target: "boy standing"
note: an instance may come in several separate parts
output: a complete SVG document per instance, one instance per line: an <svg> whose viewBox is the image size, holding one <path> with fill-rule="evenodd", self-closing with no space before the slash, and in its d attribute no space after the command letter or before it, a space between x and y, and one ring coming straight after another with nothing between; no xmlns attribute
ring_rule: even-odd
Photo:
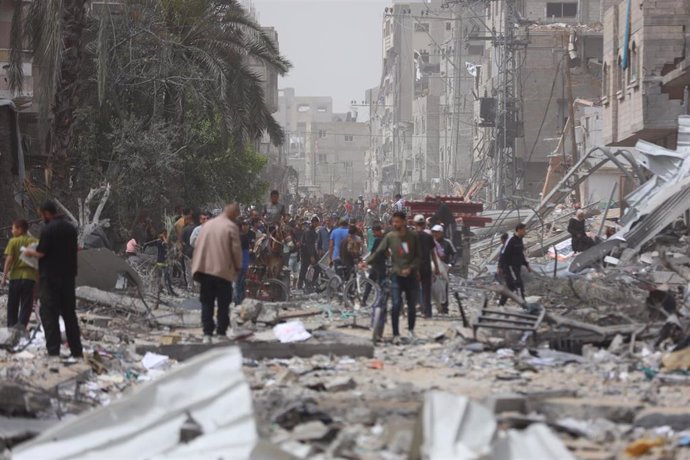
<svg viewBox="0 0 690 460"><path fill-rule="evenodd" d="M4 253L6 257L1 285L5 284L9 278L9 285L7 326L12 327L19 324L25 329L30 319L33 302L33 293L37 277L37 270L20 259L21 250L39 241L28 235L28 222L23 219L17 219L12 224L12 237L9 241Z"/></svg>

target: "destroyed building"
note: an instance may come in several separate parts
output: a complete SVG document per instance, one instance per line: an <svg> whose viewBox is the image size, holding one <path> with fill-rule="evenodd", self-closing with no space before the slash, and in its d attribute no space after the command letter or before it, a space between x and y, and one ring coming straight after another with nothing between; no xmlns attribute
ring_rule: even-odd
<svg viewBox="0 0 690 460"><path fill-rule="evenodd" d="M650 1L633 0L629 1L608 2L611 6L604 12L604 67L602 81L602 97L604 122L603 139L604 145L625 146L634 146L637 140L644 140L671 149L676 148L677 119L679 115L687 114L687 85L690 80L686 61L688 44L687 28L690 24L690 5L683 1Z"/></svg>
<svg viewBox="0 0 690 460"><path fill-rule="evenodd" d="M490 171L502 167L495 162L498 155L501 111L507 111L509 120L505 130L511 139L505 147L506 165L515 157L514 187L519 195L537 198L540 194L551 156L575 155L571 141L574 128L568 121L573 114L570 109L576 98L597 99L600 95L602 43L601 2L588 0L577 2L550 2L533 0L522 2L506 1L488 2L482 14L487 26L477 31L476 38L484 41L486 49L477 78L477 100L475 113L474 158L478 174L488 181L497 174ZM510 39L505 32L507 20L516 31ZM511 50L512 56L508 62L502 61L506 49ZM492 199L497 199L490 186L487 191ZM503 97L508 101L501 110L500 103Z"/></svg>

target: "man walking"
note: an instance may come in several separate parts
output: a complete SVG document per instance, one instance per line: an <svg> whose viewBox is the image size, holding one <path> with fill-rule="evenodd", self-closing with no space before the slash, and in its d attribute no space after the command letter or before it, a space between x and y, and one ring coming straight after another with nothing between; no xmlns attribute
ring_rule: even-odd
<svg viewBox="0 0 690 460"><path fill-rule="evenodd" d="M381 256L385 257L386 251L390 251L392 266L391 286L392 300L392 325L395 344L400 343L399 318L403 302L402 297L404 293L407 304L407 313L409 335L411 339L415 339L414 331L416 316L415 308L418 300L418 280L420 261L419 241L416 233L407 229L405 213L399 211L394 213L392 218L393 230L384 237L376 250L367 257L360 265L364 269L369 264L375 261Z"/></svg>
<svg viewBox="0 0 690 460"><path fill-rule="evenodd" d="M348 219L342 218L338 227L331 232L329 248L329 259L330 263L334 268L338 274L342 279L341 256L340 252L342 241L347 238L349 233L348 228Z"/></svg>
<svg viewBox="0 0 690 460"><path fill-rule="evenodd" d="M58 215L56 205L50 200L42 205L39 211L46 225L43 229L37 249L25 249L24 254L30 257L37 257L39 261L40 301L40 314L45 336L48 355L58 359L60 355L61 335L59 317L63 318L66 335L72 358L79 359L84 355L80 335L80 330L76 312L75 280L77 273L78 236L76 228L61 215Z"/></svg>
<svg viewBox="0 0 690 460"><path fill-rule="evenodd" d="M250 231L249 222L244 220L240 219L238 223L238 227L240 232L240 244L242 252L242 260L241 269L238 275L235 283L234 296L234 301L235 305L241 305L245 297L246 285L246 277L250 263L250 256L252 241Z"/></svg>
<svg viewBox="0 0 690 460"><path fill-rule="evenodd" d="M237 218L239 211L236 204L229 204L219 216L210 220L203 226L196 244L192 264L192 271L194 279L200 283L200 299L202 306L203 343L212 344L212 336L215 330L218 336L225 336L230 323L229 316L229 308L232 298L232 283L235 279L242 266L242 253L238 228L232 219ZM216 301L218 306L217 313L217 330L214 321L214 309Z"/></svg>
<svg viewBox="0 0 690 460"><path fill-rule="evenodd" d="M432 280L432 258L437 276L439 273L439 266L437 262L434 241L432 235L426 232L426 222L423 215L417 214L413 220L415 224L419 241L420 260L421 260L419 272L420 276L420 280L421 294L420 298L423 316L429 320L432 316L431 294Z"/></svg>
<svg viewBox="0 0 690 460"><path fill-rule="evenodd" d="M319 224L319 217L313 216L309 225L302 234L300 244L300 269L297 287L299 289L303 289L306 281L306 276L309 266L316 262L316 248L317 234L316 230Z"/></svg>
<svg viewBox="0 0 690 460"><path fill-rule="evenodd" d="M33 293L37 275L36 269L20 259L22 248L27 248L38 241L28 234L28 222L23 219L17 219L12 224L11 231L13 236L9 241L4 253L6 257L3 274L0 286L4 286L8 278L9 284L7 322L7 327L20 326L25 329L30 319L33 302Z"/></svg>
<svg viewBox="0 0 690 460"><path fill-rule="evenodd" d="M330 239L330 235L333 228L334 218L330 216L325 218L325 223L319 229L317 235L317 254L320 259L322 257L329 252Z"/></svg>
<svg viewBox="0 0 690 460"><path fill-rule="evenodd" d="M504 246L500 256L498 265L499 275L503 276L509 289L514 292L518 292L523 299L525 298L524 285L521 275L522 266L525 266L530 273L532 271L525 256L523 239L527 232L526 225L521 223L516 226L515 234L508 239ZM499 303L500 307L506 304L508 297L502 294Z"/></svg>

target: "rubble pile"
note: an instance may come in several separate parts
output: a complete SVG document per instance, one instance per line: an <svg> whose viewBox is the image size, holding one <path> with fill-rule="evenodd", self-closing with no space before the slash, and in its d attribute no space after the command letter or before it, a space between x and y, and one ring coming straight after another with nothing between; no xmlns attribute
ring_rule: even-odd
<svg viewBox="0 0 690 460"><path fill-rule="evenodd" d="M129 389L156 382L186 361L213 348L235 345L242 351L244 373L252 395L258 437L292 458L443 458L443 447L430 447L429 412L424 409L434 391L463 396L479 403L495 420L497 440L476 448L497 458L521 458L514 446L526 443L536 449L566 448L576 458L616 458L625 452L653 454L651 458L690 458L690 393L690 353L684 335L659 338L667 321L649 301L648 274L666 271L667 261L661 252L630 268L609 268L556 279L537 273L526 277L529 302L546 312L534 334L521 331L473 328L482 311L495 303L490 276L467 281L454 277L453 290L461 294L463 309L471 324L463 326L457 304L448 315L419 321L418 339L396 347L387 341L374 347L369 338L367 311L348 315L343 307L312 297L298 297L289 302L274 303L249 300L233 311L233 337L212 345L201 344L198 303L193 299L166 299L150 315L138 307L136 297L79 287L81 325L88 353L84 362L51 370L40 333L30 341L22 336L14 348L1 351L3 392L0 401L3 443L8 449L75 415L118 402ZM683 299L675 295L678 326L685 332L687 323ZM281 344L277 325L287 325L299 334ZM505 311L526 312L523 308L510 304Z"/></svg>

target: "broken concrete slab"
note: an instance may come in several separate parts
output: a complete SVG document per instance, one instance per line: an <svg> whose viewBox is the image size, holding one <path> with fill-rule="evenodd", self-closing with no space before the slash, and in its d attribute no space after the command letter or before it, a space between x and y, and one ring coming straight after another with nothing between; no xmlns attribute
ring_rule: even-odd
<svg viewBox="0 0 690 460"><path fill-rule="evenodd" d="M301 423L316 420L329 424L333 422L331 416L321 410L315 400L311 398L303 399L289 402L285 407L276 412L271 421L279 425L284 429L291 430Z"/></svg>
<svg viewBox="0 0 690 460"><path fill-rule="evenodd" d="M78 256L79 271L76 280L76 286L87 286L107 291L115 290L119 277L126 276L134 286L138 288L141 293L143 290L142 282L137 272L124 259L108 249L101 248L97 249L86 249L79 251Z"/></svg>
<svg viewBox="0 0 690 460"><path fill-rule="evenodd" d="M201 324L201 318L200 311L187 309L178 309L162 307L156 310L150 310L148 305L140 298L108 292L87 286L81 286L76 288L76 296L78 300L92 304L96 304L111 307L114 309L133 313L144 316L161 325L182 327L197 326Z"/></svg>
<svg viewBox="0 0 690 460"><path fill-rule="evenodd" d="M332 430L320 420L314 420L296 426L292 432L292 438L297 441L315 441L324 439L329 433Z"/></svg>
<svg viewBox="0 0 690 460"><path fill-rule="evenodd" d="M525 414L527 413L527 399L525 396L515 393L496 393L498 394L493 394L484 399L483 404L495 414L498 414L506 412L511 412Z"/></svg>
<svg viewBox="0 0 690 460"><path fill-rule="evenodd" d="M354 379L350 377L344 376L346 377L336 377L324 383L325 390L331 392L338 392L351 390L356 388L356 383Z"/></svg>
<svg viewBox="0 0 690 460"><path fill-rule="evenodd" d="M553 398L536 401L530 404L530 410L534 410L546 416L547 420L555 422L560 419L567 417L583 420L602 418L621 423L632 423L636 415L644 406L641 402L621 398L609 397L603 397L599 398Z"/></svg>
<svg viewBox="0 0 690 460"><path fill-rule="evenodd" d="M22 442L24 442L36 436L60 422L56 419L39 419L15 417L11 418L0 416L0 449L9 449Z"/></svg>
<svg viewBox="0 0 690 460"><path fill-rule="evenodd" d="M646 428L653 428L663 426L668 426L677 431L681 431L690 429L690 408L684 407L654 407L642 410L635 418L634 423L635 426Z"/></svg>
<svg viewBox="0 0 690 460"><path fill-rule="evenodd" d="M492 449L491 458L497 460L545 459L575 460L575 458L559 438L544 424L533 424L523 431L513 430L509 430L495 442Z"/></svg>
<svg viewBox="0 0 690 460"><path fill-rule="evenodd" d="M502 431L498 429L497 420L487 408L464 397L442 392L432 391L426 393L424 405L410 454L410 459L415 460L426 459L430 460L490 458L500 460L519 460L529 458L554 458L570 460L574 458L556 435L544 423L536 423L522 431L514 430Z"/></svg>
<svg viewBox="0 0 690 460"><path fill-rule="evenodd" d="M412 446L410 458L414 460L426 459L479 458L489 453L497 428L497 423L491 412L483 406L470 400L469 398L438 391L431 391L426 394L420 420Z"/></svg>
<svg viewBox="0 0 690 460"><path fill-rule="evenodd" d="M373 358L374 354L374 347L369 340L345 334L329 331L315 331L313 338L303 342L288 343L249 341L236 343L246 359L286 359L294 357L308 358L317 355L326 355ZM227 344L180 344L156 346L152 345L143 345L136 348L137 353L142 354L150 352L166 355L178 361L183 361L209 350L228 345Z"/></svg>
<svg viewBox="0 0 690 460"><path fill-rule="evenodd" d="M9 382L0 382L0 414L12 416L36 416L37 413L50 409L51 405L50 397L45 394L39 393L23 386Z"/></svg>

